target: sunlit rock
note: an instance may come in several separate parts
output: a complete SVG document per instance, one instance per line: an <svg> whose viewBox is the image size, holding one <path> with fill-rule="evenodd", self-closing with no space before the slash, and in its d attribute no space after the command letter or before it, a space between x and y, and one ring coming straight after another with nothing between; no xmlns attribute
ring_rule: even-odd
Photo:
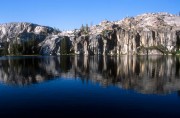
<svg viewBox="0 0 180 118"><path fill-rule="evenodd" d="M56 29L50 27L38 25L35 24L22 22L23 23L8 23L0 25L0 41L2 42L2 46L4 46L4 50L10 49L11 50L14 45L19 45L19 49L15 51L5 51L3 55L7 55L6 52L11 55L12 52L16 54L38 54L57 55L70 53L86 55L125 55L160 55L175 54L179 54L180 42L180 16L174 15L167 13L147 13L132 17L127 17L121 20L112 22L105 20L97 25L92 26L88 27L88 26L73 30L63 31L62 32ZM53 36L55 36L67 39L67 42L63 40L63 44L67 45L68 49L60 43L55 44ZM41 44L46 40L47 44L46 46ZM60 49L57 52L57 46ZM45 51L42 54L42 49ZM62 46L63 52L60 48Z"/></svg>
<svg viewBox="0 0 180 118"><path fill-rule="evenodd" d="M34 32L38 34L43 33L47 33L47 28L42 26L37 26L34 30Z"/></svg>
<svg viewBox="0 0 180 118"><path fill-rule="evenodd" d="M50 27L38 25L37 24L22 22L15 22L17 23L12 23L0 24L0 40L1 44L3 47L6 53L0 54L3 55L16 55L23 54L27 55L32 54L39 54L40 48L42 48L38 46L38 44L45 40L48 36L52 35L56 32L59 32L54 29Z"/></svg>
<svg viewBox="0 0 180 118"><path fill-rule="evenodd" d="M176 53L176 52L179 48L180 43L178 34L176 33L180 31L180 18L179 16L166 13L148 13L140 15L139 15L135 17L127 17L120 21L112 22L106 20L102 21L99 25L89 27L89 47L88 51L93 53L94 54L100 54L101 51L104 56L105 54L116 55L125 54L132 55L137 54L142 55L157 54L159 55ZM95 41L101 39L99 38L95 39L97 40L92 40L94 36L98 36L103 39L100 45L100 41ZM81 37L81 33L78 34L76 38ZM76 51L75 52L76 54L80 54ZM103 45L101 49L100 46L101 45ZM78 50L82 50L80 47ZM99 53L97 53L97 48L98 50ZM97 42L99 43L94 43Z"/></svg>

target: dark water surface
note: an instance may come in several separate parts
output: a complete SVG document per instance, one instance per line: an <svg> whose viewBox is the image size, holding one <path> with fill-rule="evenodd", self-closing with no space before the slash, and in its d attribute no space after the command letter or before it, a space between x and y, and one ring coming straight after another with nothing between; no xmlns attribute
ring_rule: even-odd
<svg viewBox="0 0 180 118"><path fill-rule="evenodd" d="M67 117L76 118L81 117L85 118L88 117L93 118L106 117L111 118L130 117L145 118L150 117L154 118L167 117L173 118L175 117L180 118L180 57L166 56L125 56L117 57L89 56L91 57L83 56L44 57L38 56L36 57L0 57L0 117L29 117L33 118L38 117L61 117L65 118Z"/></svg>

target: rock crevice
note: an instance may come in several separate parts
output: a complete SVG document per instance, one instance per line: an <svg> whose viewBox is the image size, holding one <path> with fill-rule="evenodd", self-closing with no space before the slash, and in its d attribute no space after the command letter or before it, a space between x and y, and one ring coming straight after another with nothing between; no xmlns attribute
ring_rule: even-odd
<svg viewBox="0 0 180 118"><path fill-rule="evenodd" d="M74 53L74 54L93 55L99 54L106 55L124 55L122 54L131 55L152 55L156 54L160 55L165 54L178 54L180 47L180 16L170 14L166 13L148 13L132 17L128 17L116 22L111 22L106 20L97 25L89 27L83 27L79 30L65 31L62 32L47 26L42 26L30 23L16 23L0 24L0 35L1 49L1 53L8 54L14 53L13 49L14 44L18 44L20 48L15 47L18 53L23 54L27 54L30 52L34 52L38 54L47 55L56 55ZM28 46L24 44L27 42ZM25 50L31 50L29 51L23 51ZM4 51L8 49L8 51Z"/></svg>

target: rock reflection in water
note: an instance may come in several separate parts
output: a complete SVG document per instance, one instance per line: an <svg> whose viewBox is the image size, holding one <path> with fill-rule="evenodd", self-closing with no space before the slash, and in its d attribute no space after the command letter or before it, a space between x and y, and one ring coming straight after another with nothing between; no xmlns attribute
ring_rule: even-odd
<svg viewBox="0 0 180 118"><path fill-rule="evenodd" d="M180 90L180 81L179 77L180 73L180 57L164 56L122 56L118 57L104 56L61 56L59 57L1 57L0 62L0 78L1 82L10 85L23 85L23 86L41 82L59 77L68 78L80 78L84 82L91 81L95 83L99 83L105 87L110 85L114 85L126 89L132 89L136 91L141 93L152 94L166 94L171 92Z"/></svg>

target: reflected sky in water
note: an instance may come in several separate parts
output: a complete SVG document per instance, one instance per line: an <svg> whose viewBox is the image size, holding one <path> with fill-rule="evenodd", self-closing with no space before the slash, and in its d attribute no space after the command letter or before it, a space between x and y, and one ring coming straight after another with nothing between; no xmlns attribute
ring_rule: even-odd
<svg viewBox="0 0 180 118"><path fill-rule="evenodd" d="M89 56L90 57L82 56L72 56L46 57L37 56L35 57L0 57L0 116L6 116L40 117L49 116L53 117L57 116L70 117L143 117L178 117L180 114L179 110L180 108L180 57L166 56L123 56L119 57Z"/></svg>

